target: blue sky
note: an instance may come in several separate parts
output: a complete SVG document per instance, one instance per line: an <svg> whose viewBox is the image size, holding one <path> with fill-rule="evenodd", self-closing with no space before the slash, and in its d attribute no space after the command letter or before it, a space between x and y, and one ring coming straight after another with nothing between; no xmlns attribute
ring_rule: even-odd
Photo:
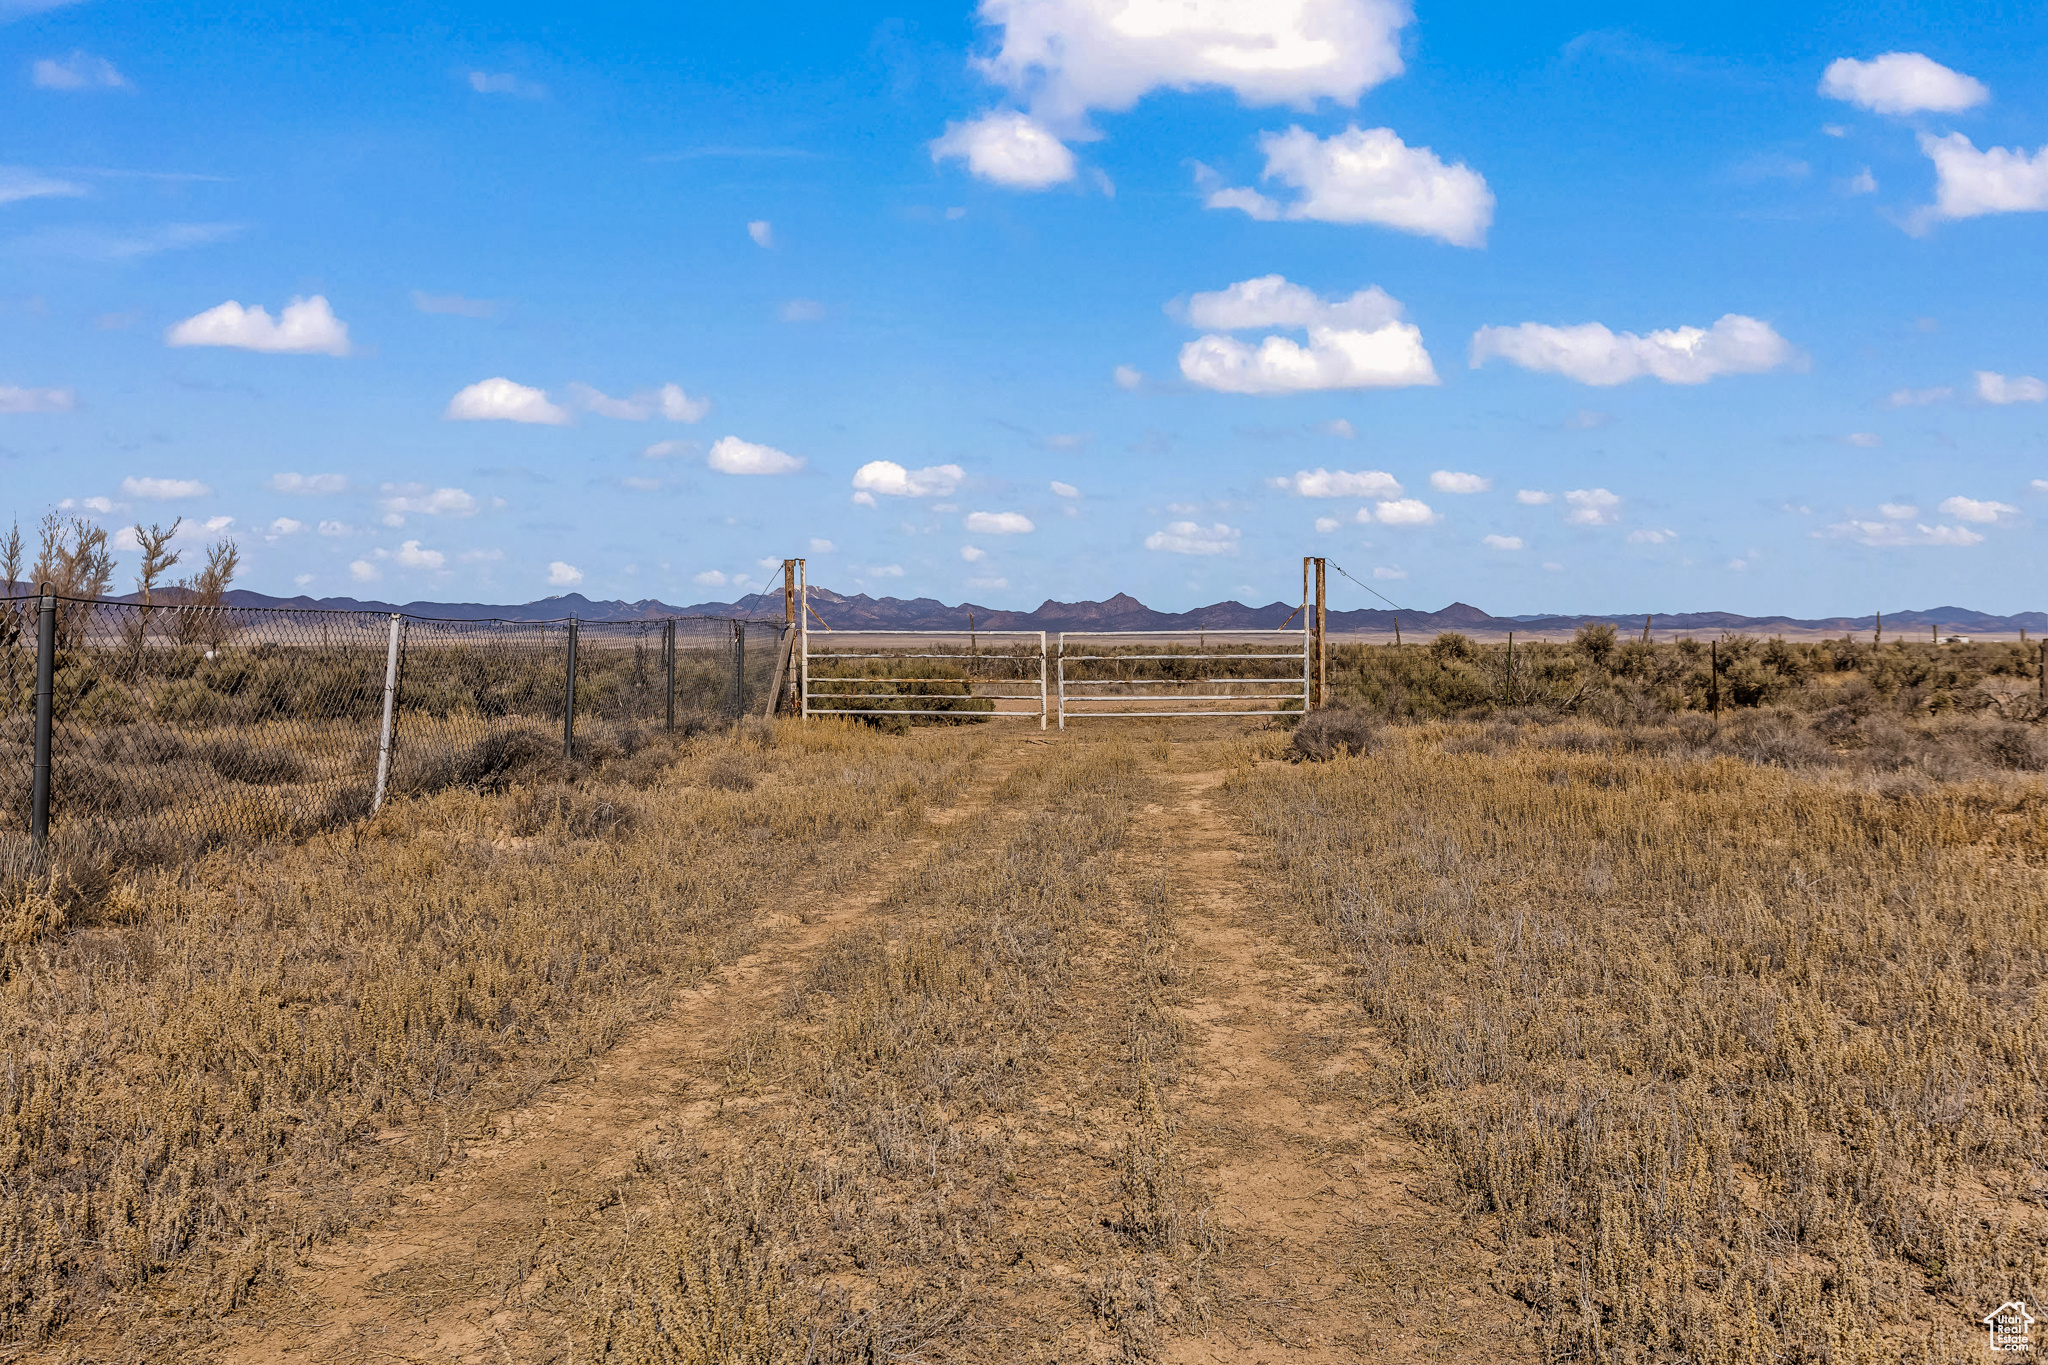
<svg viewBox="0 0 2048 1365"><path fill-rule="evenodd" d="M1954 603L1999 612L2040 607L2038 521L2048 510L2048 279L2037 265L2048 208L2048 9L2007 5L1443 6L1372 0L1006 0L922 6L675 7L0 0L0 478L25 525L55 505L118 527L185 516L191 545L232 533L245 550L243 585L274 593L514 602L563 591L680 602L731 598L793 554L835 589L1021 606L1128 591L1159 607L1293 597L1302 554L1322 553L1405 606L1466 600L1489 609L1852 612ZM1377 604L1339 579L1338 606Z"/></svg>

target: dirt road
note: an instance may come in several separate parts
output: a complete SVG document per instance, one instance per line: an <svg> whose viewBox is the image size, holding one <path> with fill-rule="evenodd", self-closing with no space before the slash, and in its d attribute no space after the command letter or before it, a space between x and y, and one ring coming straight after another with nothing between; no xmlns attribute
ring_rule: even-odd
<svg viewBox="0 0 2048 1365"><path fill-rule="evenodd" d="M956 809L940 810L871 868L821 868L777 897L777 920L760 947L578 1074L503 1115L434 1179L401 1191L383 1220L312 1254L290 1281L232 1320L217 1359L242 1365L276 1361L554 1361L610 1359L785 1359L720 1345L724 1310L670 1305L659 1332L648 1285L690 1261L692 1229L760 1226L787 1285L775 1313L810 1322L812 1359L858 1358L857 1349L931 1360L1351 1361L1512 1358L1518 1306L1496 1291L1456 1212L1431 1201L1434 1171L1401 1130L1399 1098L1335 960L1263 883L1218 798L1235 745L1031 736L1013 741ZM717 1223L752 1198L758 1212Z"/></svg>

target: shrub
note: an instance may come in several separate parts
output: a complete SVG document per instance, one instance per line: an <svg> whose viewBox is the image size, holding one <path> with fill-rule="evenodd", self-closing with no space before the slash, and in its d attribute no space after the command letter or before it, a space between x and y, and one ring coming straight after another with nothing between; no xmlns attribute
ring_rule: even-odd
<svg viewBox="0 0 2048 1365"><path fill-rule="evenodd" d="M1292 761L1327 761L1344 755L1360 755L1370 752L1377 741L1372 722L1364 712L1339 706L1310 712L1296 726L1288 751Z"/></svg>
<svg viewBox="0 0 2048 1365"><path fill-rule="evenodd" d="M302 781L306 774L306 761L298 752L280 747L253 745L237 737L220 737L208 741L199 747L198 756L224 778L256 785L278 785Z"/></svg>

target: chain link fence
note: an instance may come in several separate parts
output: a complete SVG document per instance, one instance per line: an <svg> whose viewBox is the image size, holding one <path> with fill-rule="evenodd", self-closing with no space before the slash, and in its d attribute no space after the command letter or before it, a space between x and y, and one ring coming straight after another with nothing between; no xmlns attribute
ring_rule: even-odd
<svg viewBox="0 0 2048 1365"><path fill-rule="evenodd" d="M782 623L705 617L625 622L442 620L359 612L137 604L30 596L0 598L0 842L27 841L45 828L66 838L112 835L125 851L163 855L228 839L303 833L368 814L384 794L490 780L514 749L557 743L566 759L651 729L689 732L765 708L772 686ZM47 742L38 746L38 707L47 691Z"/></svg>

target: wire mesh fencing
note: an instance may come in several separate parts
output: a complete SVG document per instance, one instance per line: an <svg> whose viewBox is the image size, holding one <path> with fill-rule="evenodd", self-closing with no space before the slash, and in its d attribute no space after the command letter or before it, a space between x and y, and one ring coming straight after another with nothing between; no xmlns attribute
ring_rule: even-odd
<svg viewBox="0 0 2048 1365"><path fill-rule="evenodd" d="M229 839L301 833L367 814L386 791L419 790L457 780L486 780L509 744L560 744L565 759L615 736L620 727L696 730L766 705L781 624L692 617L630 622L451 621L358 612L140 604L36 597L0 598L0 843L29 839L42 822L54 838L110 837L135 854L170 853Z"/></svg>

